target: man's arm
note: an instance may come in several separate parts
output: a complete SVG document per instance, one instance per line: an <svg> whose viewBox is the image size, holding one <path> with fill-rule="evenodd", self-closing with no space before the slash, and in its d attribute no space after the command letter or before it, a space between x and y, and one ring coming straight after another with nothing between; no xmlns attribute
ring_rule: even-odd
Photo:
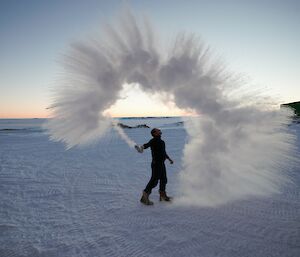
<svg viewBox="0 0 300 257"><path fill-rule="evenodd" d="M174 162L168 155L166 152L165 147L165 142L164 145L165 158L169 160L170 164L173 164Z"/></svg>
<svg viewBox="0 0 300 257"><path fill-rule="evenodd" d="M151 140L147 143L142 145L143 149L146 149L150 147L152 143L152 140Z"/></svg>
<svg viewBox="0 0 300 257"><path fill-rule="evenodd" d="M168 159L170 163L171 164L175 163L174 162L168 155L166 152L166 159Z"/></svg>
<svg viewBox="0 0 300 257"><path fill-rule="evenodd" d="M152 140L149 141L149 142L140 146L138 145L135 146L135 149L140 153L142 153L144 149L146 149L150 147L152 143Z"/></svg>

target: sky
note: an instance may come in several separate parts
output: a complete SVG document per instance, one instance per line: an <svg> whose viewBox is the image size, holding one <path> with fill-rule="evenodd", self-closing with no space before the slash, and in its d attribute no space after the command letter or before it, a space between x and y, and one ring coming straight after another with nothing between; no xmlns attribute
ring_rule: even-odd
<svg viewBox="0 0 300 257"><path fill-rule="evenodd" d="M187 1L171 0L157 1L129 0L125 1L136 15L146 15L151 21L155 29L159 34L162 41L171 42L179 31L189 32L201 37L211 48L216 55L220 57L232 71L245 75L253 87L262 89L282 103L300 101L300 35L299 31L300 19L300 1L296 0L193 0ZM24 1L6 0L0 0L0 118L38 118L49 117L49 112L47 108L52 102L51 94L57 83L57 79L61 71L60 62L70 43L88 38L97 33L101 33L101 24L114 22L124 5L124 1L114 0L107 1L101 0L54 0L50 1L28 0ZM184 113L174 106L167 106L157 100L157 97L149 97L133 86L127 89L123 99L118 101L108 112L114 116L172 116L181 115Z"/></svg>

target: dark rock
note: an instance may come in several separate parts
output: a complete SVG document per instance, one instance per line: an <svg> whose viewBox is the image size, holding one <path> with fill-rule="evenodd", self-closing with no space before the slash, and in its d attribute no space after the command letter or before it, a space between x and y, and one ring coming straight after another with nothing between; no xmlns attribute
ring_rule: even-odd
<svg viewBox="0 0 300 257"><path fill-rule="evenodd" d="M129 126L125 124L121 123L118 123L117 125L122 128L124 129L127 128L125 129L140 128L150 128L148 125L144 124L142 124L134 126Z"/></svg>

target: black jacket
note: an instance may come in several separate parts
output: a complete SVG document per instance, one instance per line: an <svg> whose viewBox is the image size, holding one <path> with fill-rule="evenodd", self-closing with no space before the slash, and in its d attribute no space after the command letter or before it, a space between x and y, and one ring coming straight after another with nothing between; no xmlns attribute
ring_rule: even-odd
<svg viewBox="0 0 300 257"><path fill-rule="evenodd" d="M154 137L147 143L143 145L144 149L151 148L152 157L152 161L155 162L163 162L167 159L169 159L169 157L166 152L165 147L165 142L159 137Z"/></svg>

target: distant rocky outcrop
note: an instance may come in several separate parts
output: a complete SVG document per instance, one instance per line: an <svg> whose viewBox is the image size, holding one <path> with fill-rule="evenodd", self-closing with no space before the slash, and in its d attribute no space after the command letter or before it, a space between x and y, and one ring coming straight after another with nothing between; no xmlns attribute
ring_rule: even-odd
<svg viewBox="0 0 300 257"><path fill-rule="evenodd" d="M293 110L295 115L299 117L300 117L300 101L296 102L295 102L283 104L282 103L280 107L283 108L289 108Z"/></svg>
<svg viewBox="0 0 300 257"><path fill-rule="evenodd" d="M125 124L121 123L117 123L117 127L118 126L124 129L128 129L139 128L150 128L149 126L145 124L141 124L134 126L129 126Z"/></svg>

